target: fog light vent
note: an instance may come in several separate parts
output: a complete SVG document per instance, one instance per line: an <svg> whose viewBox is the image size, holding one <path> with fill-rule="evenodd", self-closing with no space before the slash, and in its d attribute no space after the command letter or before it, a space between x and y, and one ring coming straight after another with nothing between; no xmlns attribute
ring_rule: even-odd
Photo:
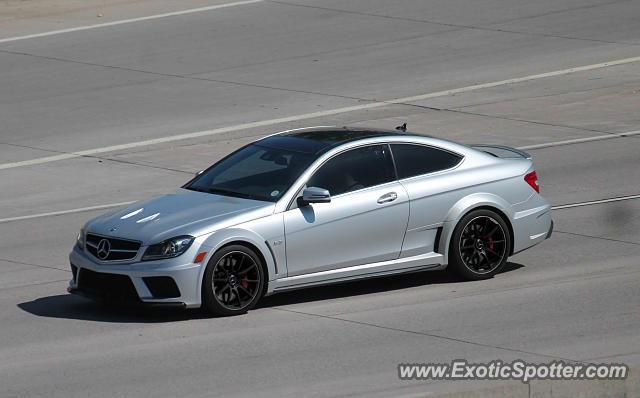
<svg viewBox="0 0 640 398"><path fill-rule="evenodd" d="M165 276L159 276L157 277L143 277L143 280L147 286L154 298L173 298L180 297L181 294L175 282L171 277Z"/></svg>

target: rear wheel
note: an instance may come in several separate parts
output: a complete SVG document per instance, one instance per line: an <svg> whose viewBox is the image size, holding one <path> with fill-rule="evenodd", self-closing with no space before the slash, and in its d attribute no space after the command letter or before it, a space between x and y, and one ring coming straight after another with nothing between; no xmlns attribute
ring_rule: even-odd
<svg viewBox="0 0 640 398"><path fill-rule="evenodd" d="M253 308L262 295L265 278L261 259L253 250L241 245L229 245L216 252L209 262L203 280L203 308L214 315L235 315L244 313Z"/></svg>
<svg viewBox="0 0 640 398"><path fill-rule="evenodd" d="M460 276L466 279L475 280L491 278L503 268L508 258L511 239L507 225L501 216L490 210L482 209L470 212L461 219L454 231L449 250L449 268Z"/></svg>

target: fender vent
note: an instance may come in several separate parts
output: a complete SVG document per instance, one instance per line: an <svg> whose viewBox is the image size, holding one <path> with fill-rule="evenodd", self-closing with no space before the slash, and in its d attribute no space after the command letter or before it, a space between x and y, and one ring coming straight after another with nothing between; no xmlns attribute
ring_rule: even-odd
<svg viewBox="0 0 640 398"><path fill-rule="evenodd" d="M433 250L434 252L442 254L439 250L440 248L440 240L443 228L444 227L438 227L437 230L436 235L434 241L434 246Z"/></svg>

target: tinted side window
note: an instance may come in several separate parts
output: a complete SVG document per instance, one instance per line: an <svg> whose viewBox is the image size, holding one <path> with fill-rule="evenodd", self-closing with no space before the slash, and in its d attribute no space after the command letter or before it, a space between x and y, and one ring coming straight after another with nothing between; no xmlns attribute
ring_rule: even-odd
<svg viewBox="0 0 640 398"><path fill-rule="evenodd" d="M447 169L456 165L460 162L461 157L449 152L425 146L406 144L392 144L391 146L397 170L398 176L400 179Z"/></svg>
<svg viewBox="0 0 640 398"><path fill-rule="evenodd" d="M384 183L395 180L392 163L387 145L374 145L351 150L336 156L320 167L307 183L308 187L313 186L328 189L331 195L336 195Z"/></svg>

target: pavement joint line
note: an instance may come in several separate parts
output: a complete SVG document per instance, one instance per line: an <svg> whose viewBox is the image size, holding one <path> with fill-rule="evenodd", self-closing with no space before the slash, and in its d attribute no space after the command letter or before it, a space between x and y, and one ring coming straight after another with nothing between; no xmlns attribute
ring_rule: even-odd
<svg viewBox="0 0 640 398"><path fill-rule="evenodd" d="M323 117L377 108L389 105L402 105L407 103L483 89L558 76L608 67L636 62L640 61L640 56L552 71L543 73L478 84L452 89L439 91L412 96L349 106L339 108L259 121L245 123L208 130L169 136L79 151L22 161L0 164L0 170L40 164L109 152L166 143L215 135L239 130L243 130ZM532 145L526 148L536 149Z"/></svg>
<svg viewBox="0 0 640 398"><path fill-rule="evenodd" d="M593 205L597 204L614 202L627 200L640 199L640 194L638 195L634 195L624 196L606 199L598 200L569 204L554 206L551 207L552 210L558 210L577 207Z"/></svg>
<svg viewBox="0 0 640 398"><path fill-rule="evenodd" d="M103 68L132 72L169 78L175 78L189 80L201 81L231 85L246 87L257 88L297 93L332 97L351 100L364 101L375 101L367 99L336 94L327 93L281 87L271 86L252 83L229 80L216 79L196 76L192 74L184 74L160 72L149 70L139 69L123 66L103 64L97 63L50 56L46 56L30 53L0 49L1 53L26 56L55 61L82 65Z"/></svg>
<svg viewBox="0 0 640 398"><path fill-rule="evenodd" d="M502 293L508 293L514 291L520 291L524 289L535 289L543 287L548 287L562 285L570 283L589 281L597 279L610 278L630 275L634 275L640 272L639 270L633 270L625 272L621 271L629 266L623 266L603 271L597 271L579 275L573 275L560 279L555 278L537 280L533 283L529 282L522 284L517 284L510 286L494 288L487 290L465 293L460 294L441 299L430 300L430 303L463 299ZM387 307L388 309L402 307L413 304L404 303L397 306ZM352 312L340 312L332 315L334 316L350 314Z"/></svg>
<svg viewBox="0 0 640 398"><path fill-rule="evenodd" d="M554 127L600 133L605 133L610 135L614 135L617 133L610 132L603 130L599 130L575 126L532 120L523 119L482 113L466 111L454 108L440 108L415 104L406 103L404 105L416 107L423 109L456 113L467 115L483 117L502 120L506 120L538 125ZM556 143L550 143L553 147ZM622 133L626 135L630 133Z"/></svg>
<svg viewBox="0 0 640 398"><path fill-rule="evenodd" d="M587 362L602 361L604 360L609 361L613 358L621 357L623 356L636 355L640 354L640 351L632 351L634 352L621 353L595 357L583 359L582 361Z"/></svg>
<svg viewBox="0 0 640 398"><path fill-rule="evenodd" d="M209 69L186 74L183 76L200 76L223 72L240 68L245 68L261 66L276 63L286 62L308 58L312 58L346 52L347 53L372 47L377 47L383 45L388 45L423 39L442 33L457 31L459 29L450 29L427 33L406 36L391 40L386 41L378 40L368 43L322 51L312 52L293 56L269 59L250 63L244 63L240 65L235 65L214 69Z"/></svg>
<svg viewBox="0 0 640 398"><path fill-rule="evenodd" d="M504 33L530 36L547 37L559 39L586 41L600 43L625 45L636 46L640 45L640 43L634 42L613 41L600 39L556 34L546 33L521 31L509 29L506 29L490 26L502 23L500 21L483 26L479 25L468 25L444 22L440 22L432 20L396 16L356 11L336 8L316 6L312 5L289 2L281 0L266 0L272 3L293 6L303 7L322 10L331 11L338 13L348 14L388 19L436 25L450 27L460 30L466 29L471 30L486 31L500 33Z"/></svg>
<svg viewBox="0 0 640 398"><path fill-rule="evenodd" d="M547 286L556 286L571 283L589 281L597 279L608 278L638 274L640 271L636 270L626 271L628 272L619 271L617 270L624 270L625 266L613 268L606 271L598 271L585 274L567 277L563 279L558 279L555 277L550 280L538 280L532 283L530 282L526 284L510 287L497 289L451 297L448 299L466 298L480 296L487 294L514 291L519 291L525 289L533 288L534 289ZM612 270L618 271L617 273L611 273ZM443 300L435 300L439 302Z"/></svg>
<svg viewBox="0 0 640 398"><path fill-rule="evenodd" d="M245 5L262 2L264 0L246 0L229 3L202 7L158 14L103 23L75 27L27 35L4 38L0 39L0 44L5 43L23 40L50 36L80 31L113 26L137 22L153 20L175 16L191 14L205 11L209 11L237 6Z"/></svg>
<svg viewBox="0 0 640 398"><path fill-rule="evenodd" d="M330 319L389 330L421 335L479 346L498 349L513 352L522 353L550 358L563 360L576 363L587 363L590 361L581 359L578 360L558 357L551 355L544 354L494 345L476 342L469 340L460 339L433 333L416 331L379 325L371 323L352 320L330 315L325 315L295 310L279 307L272 307L272 309L300 314L310 316ZM619 276L619 274L612 274L608 272L599 272L594 275L588 275L588 277L582 277L558 281L552 281L548 286L599 278L608 277ZM504 291L508 291L522 289L521 285L520 287L514 287L475 294L459 296L453 299L464 298L480 295L487 293L499 293ZM524 288L535 288L541 286L545 286L545 284L537 284L535 285L528 285ZM632 274L639 272L636 270L625 273Z"/></svg>
<svg viewBox="0 0 640 398"><path fill-rule="evenodd" d="M65 272L70 272L70 270L66 269L57 268L57 267L41 265L17 261L4 258L0 258L0 261L2 261L17 264L30 266L49 269L57 270Z"/></svg>
<svg viewBox="0 0 640 398"><path fill-rule="evenodd" d="M451 342L460 343L506 351L510 352L537 356L547 358L566 361L575 363L579 361L573 359L546 354L538 353L530 351L516 349L495 345L476 342L469 340L446 336L425 332L404 329L364 322L337 317L329 315L325 315L275 307L272 308L282 311L295 313L310 316L328 319L340 321L354 324L410 334L417 335L439 339L447 340Z"/></svg>
<svg viewBox="0 0 640 398"><path fill-rule="evenodd" d="M589 4L576 7L572 7L563 9L550 11L539 14L530 15L519 17L515 17L494 22L491 23L487 26L500 25L513 22L544 17L551 15L574 12L580 10L604 7L617 4L629 2L633 0L612 0L612 1L600 3L593 4Z"/></svg>
<svg viewBox="0 0 640 398"><path fill-rule="evenodd" d="M0 287L0 290L4 291L5 290L35 286L45 285L48 284L62 282L66 282L69 280L67 279L62 279L60 280L56 280L40 282L35 283L27 284L12 286Z"/></svg>
<svg viewBox="0 0 640 398"><path fill-rule="evenodd" d="M595 239L610 241L620 243L630 244L633 245L640 246L640 242L635 242L604 237L600 236L596 236L584 234L565 231L557 230L552 231L555 233L566 234L570 235L590 238Z"/></svg>
<svg viewBox="0 0 640 398"><path fill-rule="evenodd" d="M554 278L549 280L540 279L533 282L527 282L523 284L517 284L513 286L493 288L477 292L462 293L457 295L451 296L441 299L430 300L431 303L461 299L465 299L499 293L506 293L514 291L520 291L526 289L535 289L548 286L555 286L578 282L589 281L599 279L638 274L639 270L635 270L624 272L619 270L624 270L627 266L623 266L603 271L598 271L576 276L572 275L561 279ZM344 312L336 315L343 315L348 313ZM615 275L612 271L616 271Z"/></svg>
<svg viewBox="0 0 640 398"><path fill-rule="evenodd" d="M189 171L183 170L167 167L165 167L148 162L140 161L137 162L129 160L124 159L120 159L112 157L102 156L84 156L87 158L92 158L96 159L109 161L117 163L126 164L136 166L143 167L174 172L185 174L193 175L194 173L193 171Z"/></svg>
<svg viewBox="0 0 640 398"><path fill-rule="evenodd" d="M511 102L515 100L522 101L546 99L573 94L583 94L601 90L624 87L629 85L630 81L625 81L623 82L595 87L587 88L576 90L562 91L544 94L524 96L515 98L508 98L497 99L485 102L474 102L448 109L454 111L459 111L468 108L478 107L492 105L498 105ZM636 83L635 79L631 82ZM483 113L478 115L484 115ZM492 116L491 114L486 116ZM599 131L598 129L593 131Z"/></svg>
<svg viewBox="0 0 640 398"><path fill-rule="evenodd" d="M193 172L189 171L166 167L147 162L140 161L136 162L131 160L121 159L111 156L87 156L82 157L110 161L118 163L127 164L137 166L169 171L177 172L185 174L193 174ZM61 154L65 154L66 152L50 149L46 149L37 147L5 142L0 142L0 145L4 145L14 147L31 149L41 151ZM129 154L136 153L144 151L130 151L126 153Z"/></svg>

